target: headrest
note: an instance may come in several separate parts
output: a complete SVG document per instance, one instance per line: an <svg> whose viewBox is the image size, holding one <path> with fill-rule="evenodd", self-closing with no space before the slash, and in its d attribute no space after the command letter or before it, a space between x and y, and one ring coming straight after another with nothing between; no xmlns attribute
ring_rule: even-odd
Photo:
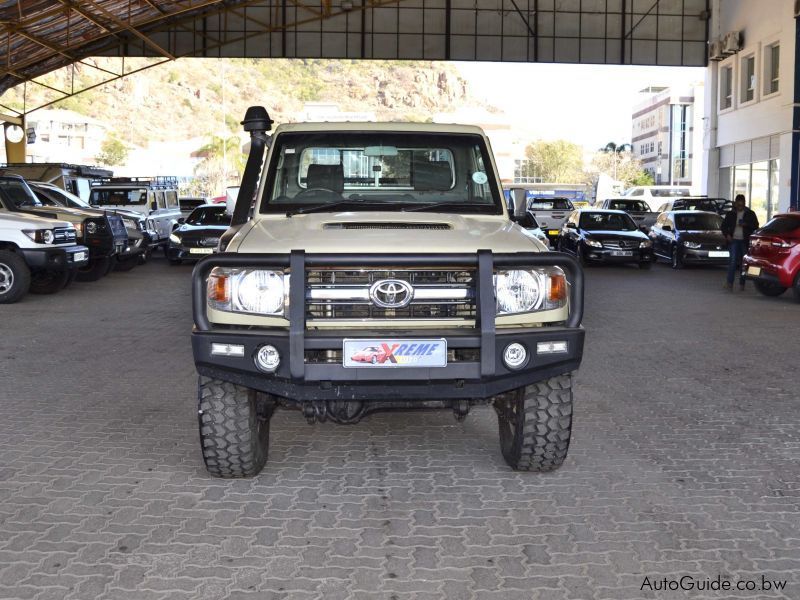
<svg viewBox="0 0 800 600"><path fill-rule="evenodd" d="M413 186L416 191L445 191L451 189L453 177L449 161L415 161L413 164L414 169L413 176Z"/></svg>
<svg viewBox="0 0 800 600"><path fill-rule="evenodd" d="M332 165L324 164L310 164L307 171L306 184L308 189L315 188L325 188L340 193L343 191L344 187L343 165L339 164Z"/></svg>

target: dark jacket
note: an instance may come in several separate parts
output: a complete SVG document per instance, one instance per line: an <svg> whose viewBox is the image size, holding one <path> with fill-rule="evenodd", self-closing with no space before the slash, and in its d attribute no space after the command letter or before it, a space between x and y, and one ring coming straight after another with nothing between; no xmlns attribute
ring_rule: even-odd
<svg viewBox="0 0 800 600"><path fill-rule="evenodd" d="M759 228L759 223L755 212L745 206L743 218L743 235L745 244L747 244L752 233ZM721 230L724 235L733 238L736 226L737 212L735 208L727 213L724 218L721 226Z"/></svg>

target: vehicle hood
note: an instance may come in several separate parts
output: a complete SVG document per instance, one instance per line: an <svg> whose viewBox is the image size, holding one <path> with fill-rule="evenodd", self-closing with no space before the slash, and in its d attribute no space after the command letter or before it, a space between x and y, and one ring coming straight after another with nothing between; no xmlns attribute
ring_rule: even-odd
<svg viewBox="0 0 800 600"><path fill-rule="evenodd" d="M600 241L607 240L613 240L628 239L633 240L638 239L643 241L649 239L644 233L638 230L630 231L615 231L597 230L591 231L583 230L586 237Z"/></svg>
<svg viewBox="0 0 800 600"><path fill-rule="evenodd" d="M69 222L24 212L12 211L3 211L0 215L0 225L13 223L16 226L29 226L33 228L67 228L73 225Z"/></svg>
<svg viewBox="0 0 800 600"><path fill-rule="evenodd" d="M545 247L539 242L525 235L519 226L502 216L443 214L439 213L360 211L357 212L316 213L275 218L263 217L250 223L250 228L239 231L228 250L244 253L285 253L300 248L309 253L466 253L473 254L481 249L489 249L496 253L507 253L545 251Z"/></svg>
<svg viewBox="0 0 800 600"><path fill-rule="evenodd" d="M51 217L54 215L59 218L68 220L73 223L80 222L87 218L97 217L102 215L103 211L92 210L62 207L46 206L40 207L25 207L24 210L29 213Z"/></svg>
<svg viewBox="0 0 800 600"><path fill-rule="evenodd" d="M141 213L134 211L122 209L93 209L98 213L102 213L115 214L121 217L133 219L137 221L147 217ZM88 211L90 209L83 209Z"/></svg>
<svg viewBox="0 0 800 600"><path fill-rule="evenodd" d="M688 241L706 244L719 244L725 246L727 245L724 235L719 231L682 231L679 238L683 241Z"/></svg>

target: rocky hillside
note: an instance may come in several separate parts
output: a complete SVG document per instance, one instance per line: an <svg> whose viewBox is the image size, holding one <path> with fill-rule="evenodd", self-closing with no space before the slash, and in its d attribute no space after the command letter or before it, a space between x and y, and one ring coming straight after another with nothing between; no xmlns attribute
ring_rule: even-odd
<svg viewBox="0 0 800 600"><path fill-rule="evenodd" d="M60 102L52 108L67 108L107 123L114 134L136 145L144 145L148 141L192 138L236 130L247 106L262 103L277 122L295 121L306 102L334 102L341 110L374 113L378 119L424 121L430 119L433 113L451 111L466 103L478 104L469 95L466 83L451 64L424 62L296 60L210 59L181 59L134 74ZM93 84L98 78L98 71L78 64L75 74L76 87ZM47 75L42 81L68 90L72 77L71 68ZM45 88L28 87L27 107L40 105L49 93ZM13 107L22 107L21 86L6 93L1 102ZM112 65L99 59L95 63L104 66Z"/></svg>

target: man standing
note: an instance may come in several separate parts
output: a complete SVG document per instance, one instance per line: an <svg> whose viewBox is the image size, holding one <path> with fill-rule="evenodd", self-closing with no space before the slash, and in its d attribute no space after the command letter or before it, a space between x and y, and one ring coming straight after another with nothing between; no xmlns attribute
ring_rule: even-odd
<svg viewBox="0 0 800 600"><path fill-rule="evenodd" d="M755 212L746 207L746 200L744 195L740 194L735 197L734 208L724 218L721 226L721 230L729 244L730 257L729 261L726 285L727 290L732 290L738 268L740 273L740 289L744 290L745 280L741 270L742 259L748 247L750 235L760 226Z"/></svg>

